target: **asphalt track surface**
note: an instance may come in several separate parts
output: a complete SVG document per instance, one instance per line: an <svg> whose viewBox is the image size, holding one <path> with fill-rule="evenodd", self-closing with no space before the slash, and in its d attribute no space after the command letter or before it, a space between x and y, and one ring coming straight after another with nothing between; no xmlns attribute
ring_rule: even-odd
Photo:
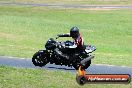
<svg viewBox="0 0 132 88"><path fill-rule="evenodd" d="M65 66L51 64L47 64L46 66L41 67L35 66L32 64L32 60L30 59L20 58L10 57L0 56L0 66L5 65L3 66L8 66L20 68L30 68L41 69L39 68L43 69L54 70L69 71L71 72L75 72L77 71L73 68ZM132 78L132 67L122 66L118 66L106 65L96 64L98 65L94 64L90 64L92 65L87 69L86 68L87 73L92 74L130 74Z"/></svg>
<svg viewBox="0 0 132 88"><path fill-rule="evenodd" d="M27 3L20 3L12 2L14 3L8 2L0 2L0 6L4 5L5 6L40 6L47 7L51 7L56 8L54 7L59 8L98 8L102 9L100 8L105 9L132 9L132 5L128 5L124 6L126 5L120 6L122 5L84 5L78 4L80 5L70 4L41 4Z"/></svg>

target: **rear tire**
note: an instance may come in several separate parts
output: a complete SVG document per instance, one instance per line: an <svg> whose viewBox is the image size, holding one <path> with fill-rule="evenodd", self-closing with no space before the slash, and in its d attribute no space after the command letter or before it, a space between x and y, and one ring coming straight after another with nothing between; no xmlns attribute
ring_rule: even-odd
<svg viewBox="0 0 132 88"><path fill-rule="evenodd" d="M82 66L83 69L87 69L90 65L91 64L91 60L89 60L87 64L84 65L86 66ZM80 65L79 64L76 64L72 66L77 70L78 70Z"/></svg>
<svg viewBox="0 0 132 88"><path fill-rule="evenodd" d="M43 52L37 52L33 55L32 60L33 64L36 66L41 66L39 67L45 66L48 62L48 61L47 57L46 52L42 51Z"/></svg>
<svg viewBox="0 0 132 88"><path fill-rule="evenodd" d="M77 71L79 69L79 65L75 64L77 65L73 65L73 66Z"/></svg>
<svg viewBox="0 0 132 88"><path fill-rule="evenodd" d="M86 63L84 67L83 65L83 69L87 69L90 65L91 64L91 60L89 60L87 64Z"/></svg>

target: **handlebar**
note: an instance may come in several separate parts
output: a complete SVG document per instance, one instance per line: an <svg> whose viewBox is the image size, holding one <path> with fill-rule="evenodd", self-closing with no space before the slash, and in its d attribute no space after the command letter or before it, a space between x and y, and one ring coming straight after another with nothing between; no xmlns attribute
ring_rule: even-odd
<svg viewBox="0 0 132 88"><path fill-rule="evenodd" d="M71 37L70 34L58 34L56 38L56 39L60 37Z"/></svg>

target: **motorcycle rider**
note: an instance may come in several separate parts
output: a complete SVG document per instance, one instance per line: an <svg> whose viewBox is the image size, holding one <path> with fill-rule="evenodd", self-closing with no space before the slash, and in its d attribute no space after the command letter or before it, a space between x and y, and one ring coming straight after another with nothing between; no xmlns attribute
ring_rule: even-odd
<svg viewBox="0 0 132 88"><path fill-rule="evenodd" d="M80 32L79 33L79 29L75 26L76 27L72 27L70 31L70 36L75 40L73 41L76 46L76 49L80 51L81 50L83 50L84 44L83 38Z"/></svg>
<svg viewBox="0 0 132 88"><path fill-rule="evenodd" d="M84 45L83 38L80 32L79 33L79 29L75 26L76 27L72 27L70 30L70 33L68 33L71 38L72 36L74 45L70 47L75 48L76 48L76 50L78 53L83 51ZM69 58L69 56L64 54L60 51L57 49L55 50L58 55L64 58L70 59ZM63 35L65 35L64 33Z"/></svg>

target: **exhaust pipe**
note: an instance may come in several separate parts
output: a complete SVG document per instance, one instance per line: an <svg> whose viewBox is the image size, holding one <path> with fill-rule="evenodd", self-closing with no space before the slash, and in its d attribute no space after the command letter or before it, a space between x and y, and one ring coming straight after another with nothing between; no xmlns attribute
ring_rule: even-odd
<svg viewBox="0 0 132 88"><path fill-rule="evenodd" d="M81 61L81 65L84 66L88 63L88 61L94 58L94 56L90 55L92 56L90 56L85 59Z"/></svg>

